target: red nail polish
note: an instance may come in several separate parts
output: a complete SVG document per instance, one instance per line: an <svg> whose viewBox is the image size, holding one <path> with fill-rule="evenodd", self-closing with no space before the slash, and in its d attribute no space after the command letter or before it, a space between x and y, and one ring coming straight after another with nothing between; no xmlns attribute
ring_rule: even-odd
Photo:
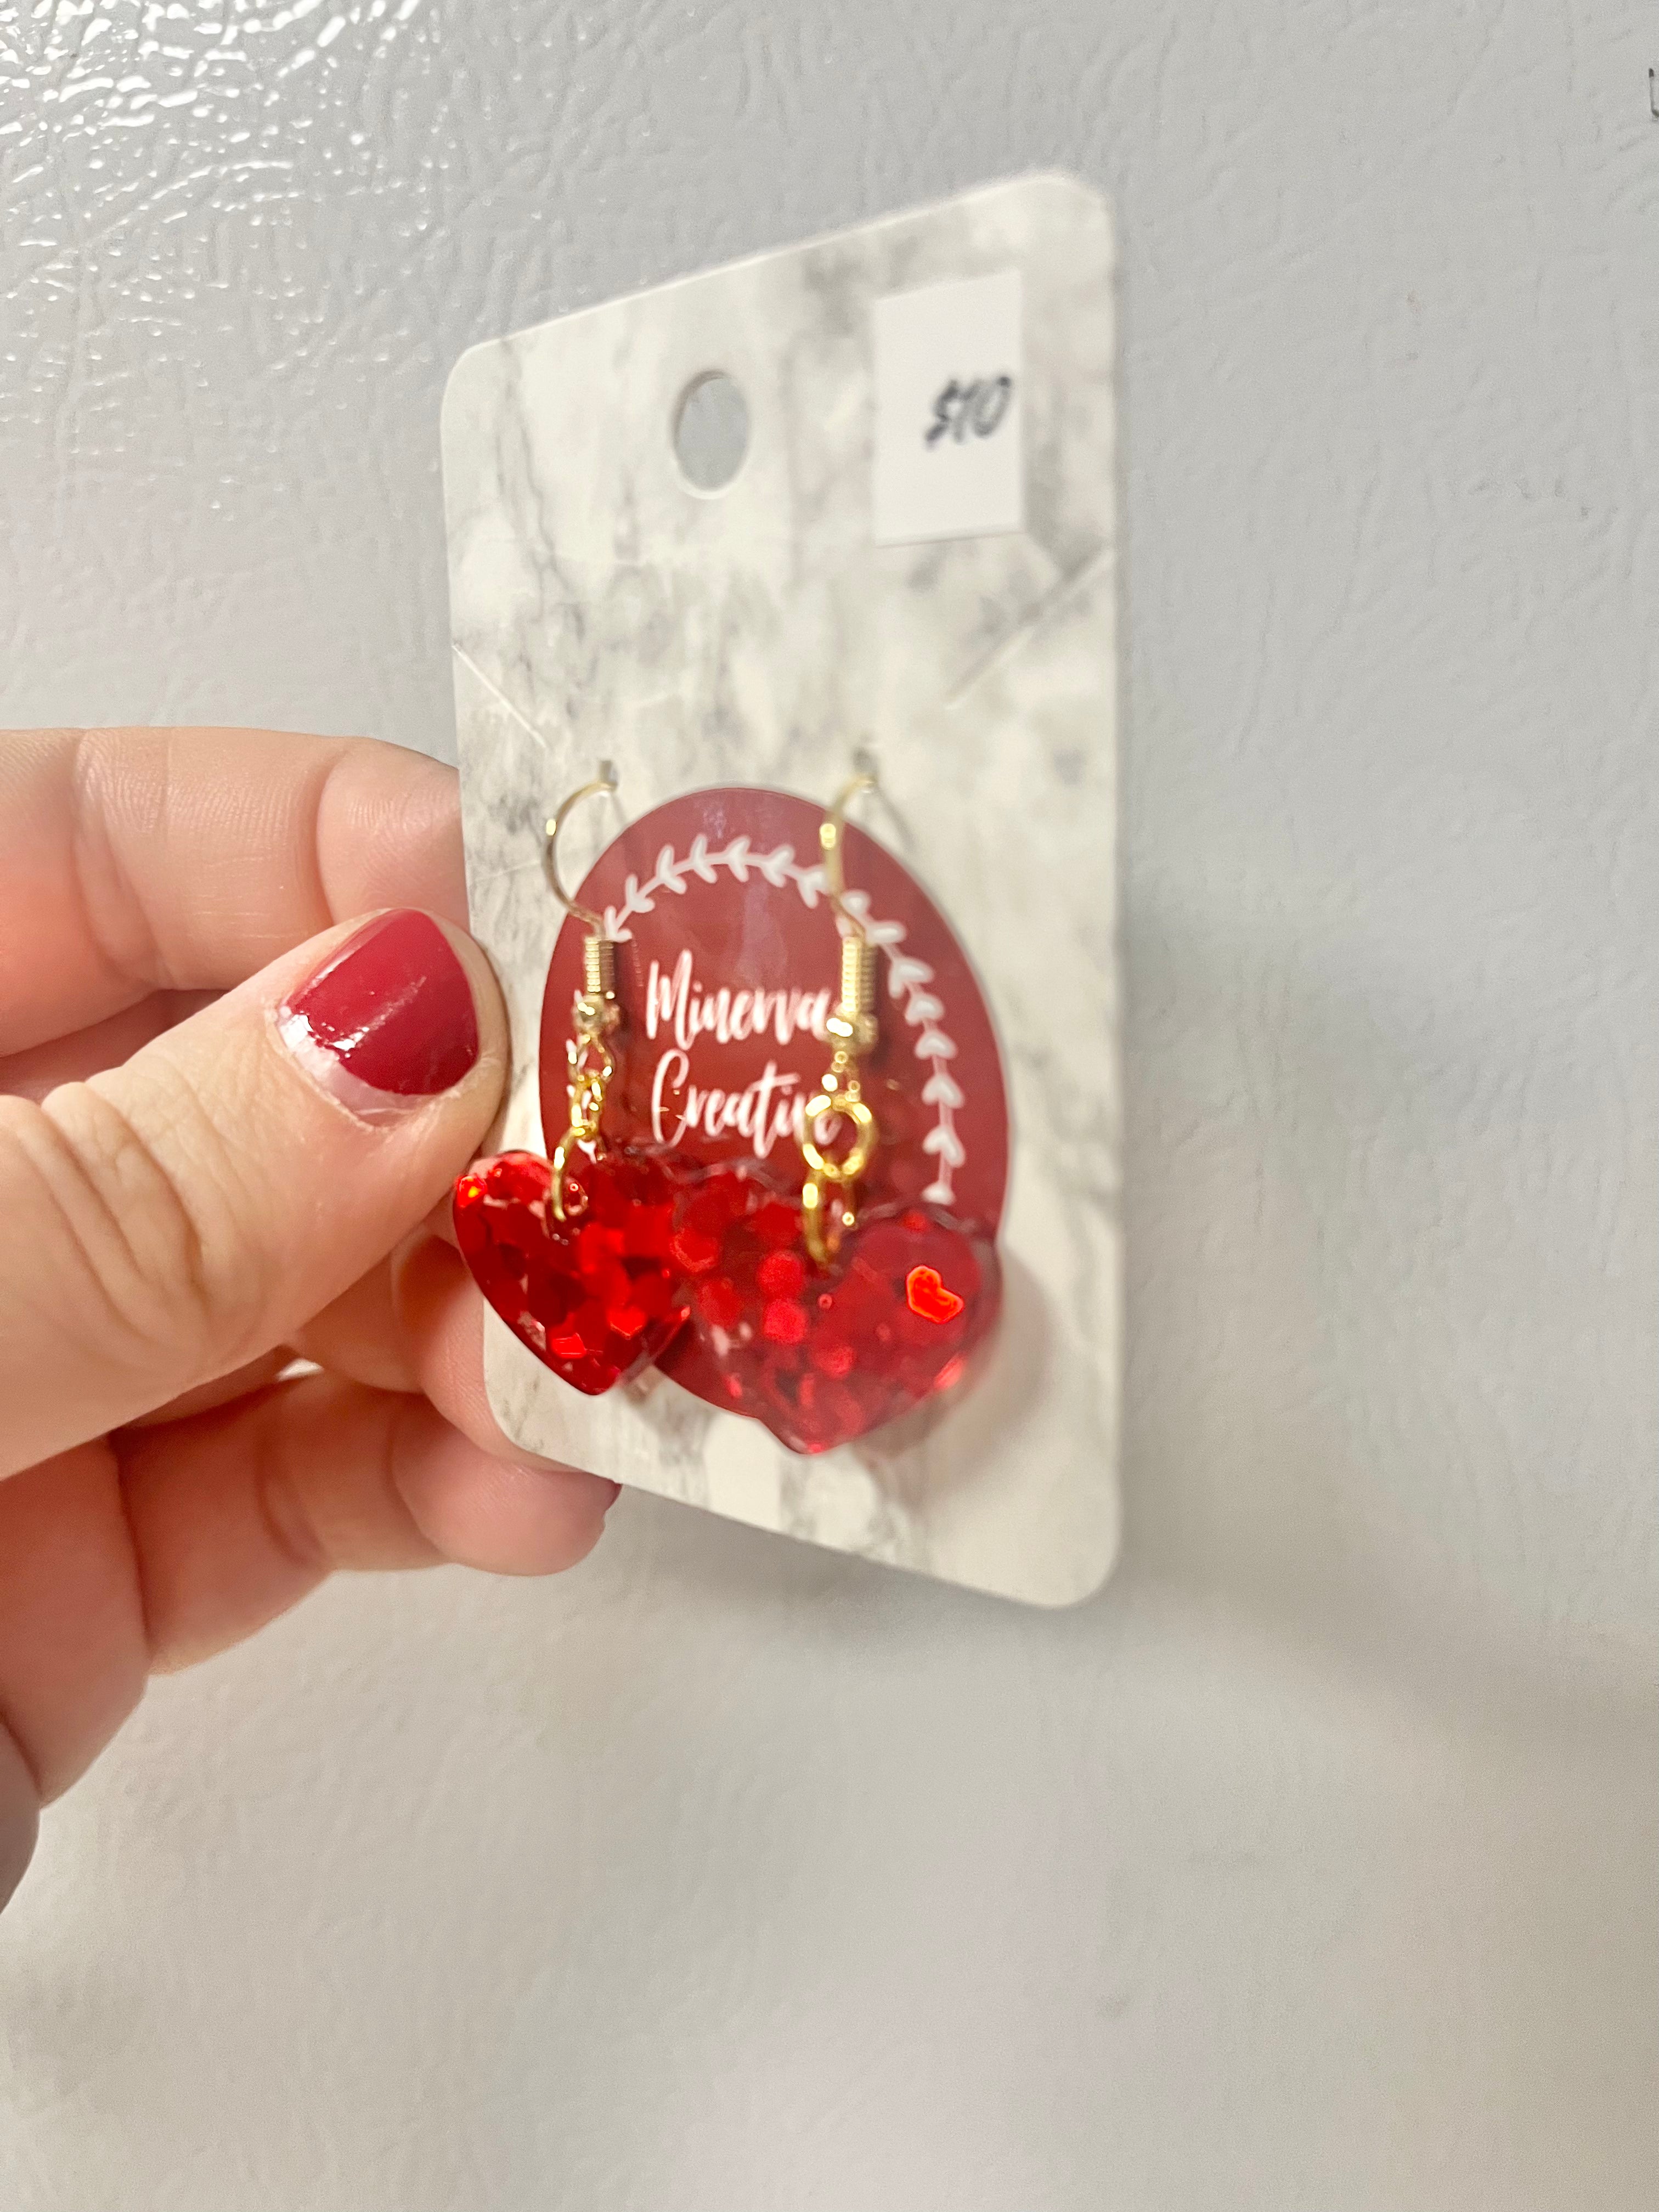
<svg viewBox="0 0 1659 2212"><path fill-rule="evenodd" d="M424 913L407 909L376 917L349 939L277 1012L278 1032L311 1073L357 1109L373 1102L355 1096L360 1086L383 1097L415 1099L442 1092L461 1080L477 1060L480 1041L468 976L441 928Z"/></svg>

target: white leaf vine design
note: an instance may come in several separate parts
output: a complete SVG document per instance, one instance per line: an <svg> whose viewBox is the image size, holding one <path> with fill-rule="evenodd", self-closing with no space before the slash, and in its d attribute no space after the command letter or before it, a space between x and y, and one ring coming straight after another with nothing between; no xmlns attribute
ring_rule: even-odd
<svg viewBox="0 0 1659 2212"><path fill-rule="evenodd" d="M848 891L844 902L886 960L890 997L902 1004L905 1025L920 1031L913 1048L916 1058L929 1062L931 1073L921 1097L936 1109L936 1121L922 1139L922 1149L937 1164L936 1178L921 1194L926 1200L947 1206L953 1201L955 1176L968 1158L954 1118L965 1097L949 1069L958 1048L940 1025L946 1009L929 990L935 974L927 963L902 950L907 933L904 925L872 917L866 893ZM740 884L746 884L751 870L775 889L793 884L805 908L811 911L829 891L822 865L799 866L791 846L781 845L767 854L756 853L746 836L737 836L724 849L710 853L705 836L697 835L683 860L666 845L659 852L653 872L642 885L632 873L625 880L623 903L605 909L605 933L617 940L631 937L630 921L654 912L658 896L687 895L689 876L712 885L723 870Z"/></svg>

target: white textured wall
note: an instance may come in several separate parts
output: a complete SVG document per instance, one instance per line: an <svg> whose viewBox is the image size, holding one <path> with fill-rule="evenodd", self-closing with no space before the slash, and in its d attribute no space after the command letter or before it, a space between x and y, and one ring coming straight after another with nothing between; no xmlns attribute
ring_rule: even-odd
<svg viewBox="0 0 1659 2212"><path fill-rule="evenodd" d="M25 2212L1651 2212L1656 2183L1655 1444L1659 1433L1656 819L1650 777L1659 640L1659 128L1648 112L1659 30L1641 6L878 0L742 4L172 6L0 0L0 697L10 720L224 717L449 744L436 404L450 359L477 337L1026 165L1071 166L1116 196L1123 258L1131 1267L1127 1562L1102 1601L1055 1619L918 1584L630 1498L592 1564L562 1584L501 1587L461 1575L331 1589L254 1648L156 1691L118 1748L46 1824L38 1864L0 1929L0 2203Z"/></svg>

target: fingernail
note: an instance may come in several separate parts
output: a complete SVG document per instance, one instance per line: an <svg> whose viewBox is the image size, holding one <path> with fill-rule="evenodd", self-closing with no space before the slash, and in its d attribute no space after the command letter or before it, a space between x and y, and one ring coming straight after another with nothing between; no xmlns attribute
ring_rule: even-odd
<svg viewBox="0 0 1659 2212"><path fill-rule="evenodd" d="M276 1013L277 1032L313 1079L362 1118L378 1119L409 1103L447 1091L464 1078L478 1058L479 1037L471 989L466 973L439 926L422 912L408 909L376 917L354 933Z"/></svg>
<svg viewBox="0 0 1659 2212"><path fill-rule="evenodd" d="M574 1476L580 1483L592 1486L606 1493L600 1510L606 1515L622 1493L623 1485L612 1479L600 1476L592 1471L574 1467L565 1463L538 1460L527 1460L520 1462L528 1472L543 1475L551 1474L562 1478Z"/></svg>

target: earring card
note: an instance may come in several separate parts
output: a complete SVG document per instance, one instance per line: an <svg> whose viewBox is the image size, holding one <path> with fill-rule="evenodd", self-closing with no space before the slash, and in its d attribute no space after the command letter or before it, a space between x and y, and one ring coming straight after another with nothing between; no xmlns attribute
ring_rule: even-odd
<svg viewBox="0 0 1659 2212"><path fill-rule="evenodd" d="M799 1171L787 1115L824 1056L805 1009L837 983L836 928L811 828L867 751L880 778L846 844L849 905L876 942L889 1193L995 1228L1003 1310L967 1379L852 1442L805 1456L699 1388L696 1348L602 1397L584 1398L487 1314L486 1378L496 1417L523 1447L771 1530L1036 1604L1075 1602L1104 1580L1118 1549L1121 1311L1113 246L1105 204L1066 179L1022 179L590 309L471 349L451 376L442 420L459 750L471 921L504 983L515 1055L509 1098L489 1149L548 1152L563 1128L561 1022L580 945L544 873L544 825L562 798L614 762L617 798L578 810L560 848L566 882L592 884L627 949L617 1106L630 1133Z"/></svg>

